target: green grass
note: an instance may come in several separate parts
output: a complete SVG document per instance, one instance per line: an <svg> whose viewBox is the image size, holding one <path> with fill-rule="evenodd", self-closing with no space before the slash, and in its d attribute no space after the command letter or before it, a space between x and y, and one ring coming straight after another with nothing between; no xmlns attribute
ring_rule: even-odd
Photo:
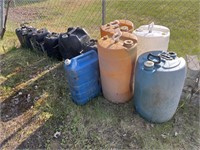
<svg viewBox="0 0 200 150"><path fill-rule="evenodd" d="M32 133L25 141L21 141L18 137L14 140L19 142L17 148L22 149L27 148L36 149L40 148L55 149L109 149L113 148L122 149L199 149L200 145L199 140L200 135L199 126L199 105L189 101L188 98L182 99L175 115L169 122L161 124L152 124L146 121L136 114L133 107L132 102L117 105L109 102L102 96L97 97L84 106L78 106L71 101L70 92L64 74L63 63L51 70L52 67L58 64L58 61L51 60L47 57L36 53L30 50L19 48L19 43L14 32L18 22L13 20L9 20L6 34L4 40L0 42L1 62L1 72L0 79L1 83L0 92L1 102L5 100L9 110L12 100L18 97L19 92L31 95L31 105L36 112L38 110L50 114L50 119L34 132L28 131ZM174 50L181 56L188 54L197 54L200 52L198 31L199 27L198 1L170 1L107 1L107 21L111 21L117 19L126 18L134 22L135 26L138 27L143 24L147 24L153 21L157 24L161 24L169 27L171 31L170 50ZM81 5L77 5L77 1L63 0L55 2L55 0L48 0L49 10L46 10L47 3L43 2L37 3L30 5L23 5L16 8L33 8L37 10L42 17L32 21L33 26L40 28L45 26L52 31L64 32L67 27L80 25L86 28L93 37L99 37L99 27L101 23L101 10L100 1L85 1L89 3L80 2ZM23 120L17 120L17 116L12 119L6 127L8 133L18 127L13 126L11 123L17 121L23 124ZM47 97L42 104L38 103L38 97L42 97L45 93ZM32 109L28 106L22 105L24 110L21 115ZM56 140L53 136L56 131L61 131L60 137ZM10 148L14 143L5 145ZM22 127L22 133L27 132ZM19 97L26 100L26 96ZM68 5L62 5L65 1ZM3 111L2 115L6 115ZM177 131L177 136L174 135Z"/></svg>
<svg viewBox="0 0 200 150"><path fill-rule="evenodd" d="M86 105L82 106L78 106L71 101L69 89L64 74L63 63L56 68L35 81L19 90L25 93L30 93L33 101L33 107L37 110L51 114L51 118L25 141L17 148L43 148L56 149L60 147L62 148L91 149L97 149L101 148L106 149L117 148L130 149L198 149L199 145L199 106L188 101L188 99L183 99L180 103L179 107L174 117L169 122L161 124L152 124L147 122L134 112L134 109L131 102L117 105L109 102L101 96L94 99ZM7 77L14 72L16 73L1 84L2 97L8 95L16 86L33 78L58 63L58 62L51 60L45 56L39 55L27 49L14 49L6 53L1 60L2 68L1 76ZM48 97L43 105L36 105L35 97L39 97L45 93L47 93ZM57 131L61 131L61 136L57 139L53 138L53 134ZM9 97L12 99L17 95ZM178 136L175 136L175 132L177 132ZM34 89L37 84L38 88ZM162 134L166 136L164 139ZM33 143L38 143L39 145Z"/></svg>

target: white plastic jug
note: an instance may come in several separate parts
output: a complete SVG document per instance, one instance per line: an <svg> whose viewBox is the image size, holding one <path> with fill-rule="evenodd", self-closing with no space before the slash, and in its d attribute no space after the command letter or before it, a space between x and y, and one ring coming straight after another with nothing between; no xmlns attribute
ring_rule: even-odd
<svg viewBox="0 0 200 150"><path fill-rule="evenodd" d="M153 51L158 50L167 51L169 42L170 35L170 31L167 27L159 25L154 25L154 22L150 23L152 24L147 25L143 25L138 28L137 29L133 31L133 35L134 34L137 36L138 40L137 50L138 50L137 56L139 57L142 54L149 51Z"/></svg>

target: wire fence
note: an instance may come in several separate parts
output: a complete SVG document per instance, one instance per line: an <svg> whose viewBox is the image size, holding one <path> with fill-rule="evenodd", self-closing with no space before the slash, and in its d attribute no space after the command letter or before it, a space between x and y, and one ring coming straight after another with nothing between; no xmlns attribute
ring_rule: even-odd
<svg viewBox="0 0 200 150"><path fill-rule="evenodd" d="M200 29L199 17L200 9L199 0L130 0L13 0L9 13L8 24L8 30L12 31L19 26L19 24L23 22L27 22L31 25L37 28L41 28L45 27L51 31L58 32L65 32L68 27L75 26L80 26L85 28L90 34L94 38L100 37L99 28L103 22L104 24L117 19L127 19L133 22L136 28L142 25L147 24L154 22L161 25L167 26L170 30L171 34L169 48L176 51L181 55L190 54L194 54L199 53L200 49L199 42L199 27ZM4 0L5 4L5 8L8 0Z"/></svg>

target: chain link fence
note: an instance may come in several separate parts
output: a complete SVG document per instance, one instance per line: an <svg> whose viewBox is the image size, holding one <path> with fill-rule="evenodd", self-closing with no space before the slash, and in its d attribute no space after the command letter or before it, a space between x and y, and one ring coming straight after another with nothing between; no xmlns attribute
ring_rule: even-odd
<svg viewBox="0 0 200 150"><path fill-rule="evenodd" d="M158 24L166 26L170 29L171 33L170 40L169 49L177 51L179 55L191 54L195 54L199 53L200 49L199 42L199 27L200 29L199 17L200 9L199 0L129 0L13 0L9 13L8 24L8 30L13 31L18 27L20 23L27 22L31 25L37 28L41 28L45 27L51 31L58 32L65 32L68 27L73 26L80 26L85 28L90 34L94 38L100 37L99 28L102 23L104 24L117 19L127 19L133 22L137 29L140 25L147 24L154 22ZM4 0L5 2L5 7L8 0Z"/></svg>
<svg viewBox="0 0 200 150"><path fill-rule="evenodd" d="M47 28L51 31L58 32L65 32L68 27L73 26L80 26L86 28L88 32L94 36L98 33L96 32L101 24L101 13L102 13L101 9L102 5L101 0L45 0L16 0L12 5L12 6L9 13L9 19L11 24L15 27L19 26L20 23L27 22L31 25L38 28L46 27Z"/></svg>

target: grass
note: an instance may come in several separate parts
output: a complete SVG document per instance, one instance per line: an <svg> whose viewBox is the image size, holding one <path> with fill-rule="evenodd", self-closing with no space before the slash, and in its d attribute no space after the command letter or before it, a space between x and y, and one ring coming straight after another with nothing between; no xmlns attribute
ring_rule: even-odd
<svg viewBox="0 0 200 150"><path fill-rule="evenodd" d="M199 124L199 104L192 101L185 97L181 99L179 106L175 115L170 121L162 124L153 124L146 121L135 112L131 102L124 104L114 104L109 102L102 96L97 97L84 106L78 106L71 101L70 92L64 74L63 64L50 59L46 56L39 54L27 49L20 48L14 31L17 26L15 18L9 20L6 34L4 40L0 41L1 65L0 87L2 127L0 144L6 139L10 139L2 145L4 149L12 149L16 148L21 149L37 149L41 148L53 149L57 149L61 148L66 149L134 149L200 149L199 139L200 135ZM170 49L175 50L179 55L184 56L187 54L198 54L200 50L198 45L199 39L198 31L199 26L198 13L199 9L198 5L198 1L150 1L107 1L107 21L111 21L120 18L127 18L134 22L136 27L154 21L158 24L167 25L171 30ZM47 3L43 2L24 5L17 7L20 11L26 8L34 8L32 12L37 11L40 18L34 20L33 25L39 28L45 26L51 30L61 32L65 31L68 26L72 26L80 25L86 28L93 37L99 37L99 27L101 22L100 13L101 9L100 2L87 0L81 1L77 6L77 1L63 0L58 1L48 0L48 4L51 11L46 9ZM66 7L61 7L64 1L68 4L68 13L66 13ZM56 131L60 131L61 135L57 138L53 136ZM18 99L20 103L16 103Z"/></svg>

